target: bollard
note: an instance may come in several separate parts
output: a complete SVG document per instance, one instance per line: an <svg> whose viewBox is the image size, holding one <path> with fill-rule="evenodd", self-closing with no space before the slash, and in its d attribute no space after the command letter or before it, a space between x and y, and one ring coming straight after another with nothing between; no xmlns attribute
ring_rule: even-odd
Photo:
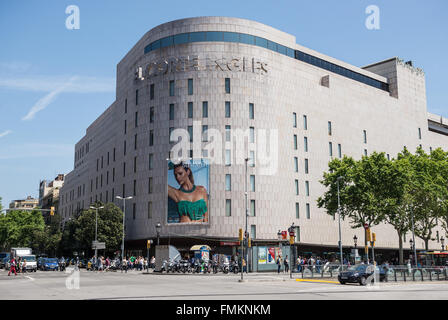
<svg viewBox="0 0 448 320"><path fill-rule="evenodd" d="M415 270L410 271L412 272L412 278L414 282L415 280Z"/></svg>
<svg viewBox="0 0 448 320"><path fill-rule="evenodd" d="M432 269L431 271L430 269L429 274L430 281L432 281Z"/></svg>
<svg viewBox="0 0 448 320"><path fill-rule="evenodd" d="M397 270L393 269L394 273L394 278L396 283L397 282L397 278L396 271Z"/></svg>
<svg viewBox="0 0 448 320"><path fill-rule="evenodd" d="M402 270L404 278L404 282L408 281L406 279L406 271L403 272Z"/></svg>

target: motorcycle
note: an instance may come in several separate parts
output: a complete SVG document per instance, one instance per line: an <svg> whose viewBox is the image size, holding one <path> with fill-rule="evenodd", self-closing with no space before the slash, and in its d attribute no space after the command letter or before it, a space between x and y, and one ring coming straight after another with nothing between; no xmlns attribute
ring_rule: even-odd
<svg viewBox="0 0 448 320"><path fill-rule="evenodd" d="M193 273L201 273L202 269L202 266L199 260L197 260L194 262L193 269Z"/></svg>
<svg viewBox="0 0 448 320"><path fill-rule="evenodd" d="M219 269L219 265L218 265L217 261L213 260L211 264L211 268L212 268L214 274L218 273Z"/></svg>
<svg viewBox="0 0 448 320"><path fill-rule="evenodd" d="M233 261L231 265L230 264L229 272L234 272L232 273L237 274L239 271L239 266L237 261Z"/></svg>
<svg viewBox="0 0 448 320"><path fill-rule="evenodd" d="M64 261L60 261L59 264L59 271L65 271L66 269L66 262Z"/></svg>
<svg viewBox="0 0 448 320"><path fill-rule="evenodd" d="M208 261L204 261L203 264L203 269L204 273L210 273L212 269L211 263L209 259Z"/></svg>
<svg viewBox="0 0 448 320"><path fill-rule="evenodd" d="M226 261L221 265L221 269L224 274L225 274L229 273L230 269L230 265L228 261Z"/></svg>

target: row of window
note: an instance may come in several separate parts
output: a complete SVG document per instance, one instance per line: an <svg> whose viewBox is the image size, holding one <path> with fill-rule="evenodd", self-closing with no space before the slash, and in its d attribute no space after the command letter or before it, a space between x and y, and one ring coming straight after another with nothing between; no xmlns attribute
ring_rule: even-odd
<svg viewBox="0 0 448 320"><path fill-rule="evenodd" d="M264 38L248 34L231 32L209 31L204 32L196 32L184 33L166 37L155 41L151 43L144 48L144 54L157 49L168 47L174 45L197 42L227 42L240 43L258 46L301 61L348 78L385 91L389 92L389 85L385 83L351 70L306 53L299 50L295 50Z"/></svg>

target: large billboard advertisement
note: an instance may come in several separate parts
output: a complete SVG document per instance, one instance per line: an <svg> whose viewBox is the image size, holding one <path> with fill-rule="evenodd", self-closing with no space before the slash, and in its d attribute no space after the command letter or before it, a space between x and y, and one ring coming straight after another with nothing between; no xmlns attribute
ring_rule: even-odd
<svg viewBox="0 0 448 320"><path fill-rule="evenodd" d="M167 224L187 224L208 223L210 218L209 213L209 161L206 159L193 159L191 160L185 160L177 162L171 161L168 162L168 173L167 177L168 193L168 200Z"/></svg>

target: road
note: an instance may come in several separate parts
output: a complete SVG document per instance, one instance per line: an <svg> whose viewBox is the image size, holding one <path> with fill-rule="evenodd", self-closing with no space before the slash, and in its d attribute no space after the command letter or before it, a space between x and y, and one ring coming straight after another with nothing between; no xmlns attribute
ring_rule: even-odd
<svg viewBox="0 0 448 320"><path fill-rule="evenodd" d="M88 272L81 269L77 283L75 275L57 271L51 271L22 274L8 277L6 271L0 270L0 300L36 299L43 300L82 300L86 299L125 300L165 299L170 300L269 300L324 300L328 299L337 300L377 299L396 300L448 300L448 281L416 283L382 283L378 286L362 287L356 284L350 285L342 285L330 282L301 282L289 279L289 275L278 275L274 273L244 275L247 282L239 283L240 275L228 274L187 275L181 274L146 274L136 271L131 271L127 273L115 272Z"/></svg>

